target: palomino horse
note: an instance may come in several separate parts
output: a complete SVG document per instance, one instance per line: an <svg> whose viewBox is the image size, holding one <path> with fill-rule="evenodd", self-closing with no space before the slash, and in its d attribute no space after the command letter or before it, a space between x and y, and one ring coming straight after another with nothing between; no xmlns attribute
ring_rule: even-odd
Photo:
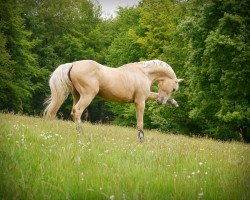
<svg viewBox="0 0 250 200"><path fill-rule="evenodd" d="M177 79L176 75L172 68L165 62L158 60L145 61L127 64L117 68L112 68L104 66L92 60L84 60L60 65L52 74L49 81L49 85L51 90L51 97L46 101L47 106L44 112L45 118L54 118L58 110L69 94L71 92L73 96L73 106L71 114L74 122L80 124L82 114L85 109L97 95L101 97L109 100L121 102L134 103L136 107L136 112L138 135L139 139L142 140L144 136L143 129L143 117L146 100L157 100L157 104L164 104L167 102L176 107L178 106L177 102L171 98L171 93L179 88L179 83L182 79ZM158 93L151 92L150 90L153 83L158 82Z"/></svg>

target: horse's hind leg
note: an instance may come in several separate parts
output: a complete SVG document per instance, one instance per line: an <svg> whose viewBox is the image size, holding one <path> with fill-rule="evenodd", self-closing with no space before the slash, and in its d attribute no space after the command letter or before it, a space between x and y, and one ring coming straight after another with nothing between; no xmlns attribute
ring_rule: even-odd
<svg viewBox="0 0 250 200"><path fill-rule="evenodd" d="M73 104L71 114L72 119L74 120L73 109L75 105L76 105L80 98L80 95L76 89L74 88L71 93L72 93L73 99Z"/></svg>
<svg viewBox="0 0 250 200"><path fill-rule="evenodd" d="M90 94L80 94L80 96L79 100L73 107L72 111L72 115L73 121L77 123L79 125L81 122L81 116L83 112L86 108L91 102L95 96L96 95Z"/></svg>

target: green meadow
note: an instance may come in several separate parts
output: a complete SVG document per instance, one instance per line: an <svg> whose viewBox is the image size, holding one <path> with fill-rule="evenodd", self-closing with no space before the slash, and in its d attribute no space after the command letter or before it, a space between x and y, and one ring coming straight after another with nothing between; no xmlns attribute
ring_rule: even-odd
<svg viewBox="0 0 250 200"><path fill-rule="evenodd" d="M0 119L0 199L88 199L136 200L159 199L210 199L227 200L250 199L250 146L239 142L223 142L205 138L195 138L146 130L145 134L146 138L142 144L138 142L136 129L109 125L95 125L83 122L81 133L77 131L74 122L61 120L45 121L38 117L31 117L1 113Z"/></svg>

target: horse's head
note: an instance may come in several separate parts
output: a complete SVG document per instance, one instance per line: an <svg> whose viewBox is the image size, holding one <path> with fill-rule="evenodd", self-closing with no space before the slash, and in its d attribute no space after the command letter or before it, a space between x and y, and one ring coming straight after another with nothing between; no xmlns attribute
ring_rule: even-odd
<svg viewBox="0 0 250 200"><path fill-rule="evenodd" d="M166 78L166 79L159 81L158 88L159 98L158 96L157 103L160 105L166 104L167 100L171 97L172 93L173 92L178 90L179 86L179 83L184 79L172 79Z"/></svg>

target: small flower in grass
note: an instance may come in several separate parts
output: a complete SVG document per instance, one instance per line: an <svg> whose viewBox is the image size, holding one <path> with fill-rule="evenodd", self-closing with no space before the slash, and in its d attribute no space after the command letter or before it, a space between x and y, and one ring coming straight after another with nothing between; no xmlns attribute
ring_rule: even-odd
<svg viewBox="0 0 250 200"><path fill-rule="evenodd" d="M199 162L199 165L202 166L204 164L201 162Z"/></svg>
<svg viewBox="0 0 250 200"><path fill-rule="evenodd" d="M209 174L207 173L209 172L205 172L205 175Z"/></svg>
<svg viewBox="0 0 250 200"><path fill-rule="evenodd" d="M192 177L189 175L186 177L189 179Z"/></svg>
<svg viewBox="0 0 250 200"><path fill-rule="evenodd" d="M15 124L14 123L13 128L16 130L18 130L19 126Z"/></svg>
<svg viewBox="0 0 250 200"><path fill-rule="evenodd" d="M198 199L201 199L202 198L204 194L202 190L201 192L198 193Z"/></svg>
<svg viewBox="0 0 250 200"><path fill-rule="evenodd" d="M114 200L115 198L114 194L113 196L112 194L110 197L110 200Z"/></svg>
<svg viewBox="0 0 250 200"><path fill-rule="evenodd" d="M25 141L25 137L23 132L21 142L24 143Z"/></svg>
<svg viewBox="0 0 250 200"><path fill-rule="evenodd" d="M192 172L192 175L195 175L196 173L197 172Z"/></svg>
<svg viewBox="0 0 250 200"><path fill-rule="evenodd" d="M76 163L79 163L77 164L81 163L81 158L82 157L78 156L76 158Z"/></svg>

